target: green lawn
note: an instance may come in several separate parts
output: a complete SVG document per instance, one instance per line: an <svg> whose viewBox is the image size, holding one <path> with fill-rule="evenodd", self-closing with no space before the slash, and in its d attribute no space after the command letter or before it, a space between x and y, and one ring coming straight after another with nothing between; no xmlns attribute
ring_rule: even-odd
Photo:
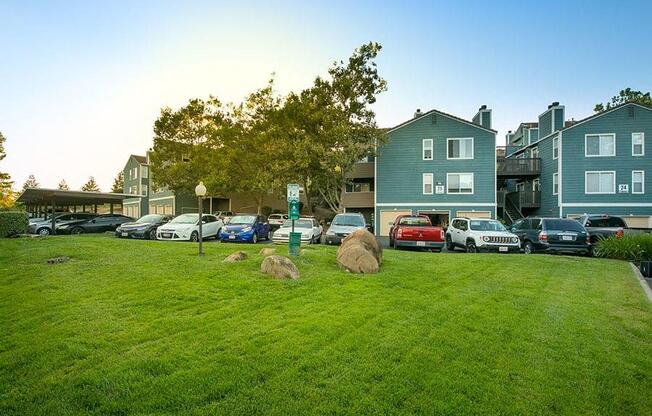
<svg viewBox="0 0 652 416"><path fill-rule="evenodd" d="M0 415L115 414L263 415L314 414L652 414L652 309L627 263L607 260L554 256L440 254L386 250L381 274L361 276L344 273L334 265L335 247L310 246L296 262L303 276L299 281L274 281L259 272L261 245L206 244L207 257L198 258L193 244L119 240L106 236L0 240ZM224 265L220 260L238 248L250 252L250 259L238 265ZM71 256L69 264L47 265L44 260L57 255Z"/></svg>

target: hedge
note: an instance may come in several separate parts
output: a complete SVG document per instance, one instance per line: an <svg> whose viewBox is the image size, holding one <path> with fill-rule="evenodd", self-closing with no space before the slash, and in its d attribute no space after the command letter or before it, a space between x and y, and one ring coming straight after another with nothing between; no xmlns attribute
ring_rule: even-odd
<svg viewBox="0 0 652 416"><path fill-rule="evenodd" d="M0 212L0 238L9 237L14 235L27 233L28 229L28 218L27 213L23 212Z"/></svg>
<svg viewBox="0 0 652 416"><path fill-rule="evenodd" d="M639 262L642 261L652 261L652 235L648 234L635 234L633 235L626 235L619 239L612 237L601 240L597 243L595 254L600 257Z"/></svg>

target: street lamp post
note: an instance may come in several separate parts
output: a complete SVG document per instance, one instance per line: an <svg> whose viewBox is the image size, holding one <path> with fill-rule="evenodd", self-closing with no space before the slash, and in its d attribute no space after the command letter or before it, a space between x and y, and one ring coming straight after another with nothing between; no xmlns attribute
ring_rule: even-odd
<svg viewBox="0 0 652 416"><path fill-rule="evenodd" d="M203 216L203 199L206 194L206 188L201 180L200 182L195 188L195 193L198 198L199 227L198 239L199 247L199 257L204 255L202 247L203 236L202 232Z"/></svg>

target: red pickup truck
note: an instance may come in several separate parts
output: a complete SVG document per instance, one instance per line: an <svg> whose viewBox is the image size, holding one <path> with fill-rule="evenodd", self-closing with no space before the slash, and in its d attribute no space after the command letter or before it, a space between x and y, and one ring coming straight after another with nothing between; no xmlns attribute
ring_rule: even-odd
<svg viewBox="0 0 652 416"><path fill-rule="evenodd" d="M396 219L389 232L390 246L394 248L403 247L420 247L432 249L434 251L441 251L445 243L445 234L443 228L432 225L429 217L421 215L399 215Z"/></svg>

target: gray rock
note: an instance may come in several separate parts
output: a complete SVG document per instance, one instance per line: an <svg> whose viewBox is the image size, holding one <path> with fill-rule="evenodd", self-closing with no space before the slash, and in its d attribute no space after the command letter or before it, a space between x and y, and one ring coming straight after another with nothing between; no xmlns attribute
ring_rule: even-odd
<svg viewBox="0 0 652 416"><path fill-rule="evenodd" d="M222 261L225 263L232 263L242 261L247 259L248 258L247 253L242 251L238 251L233 253L227 257Z"/></svg>
<svg viewBox="0 0 652 416"><path fill-rule="evenodd" d="M281 278L298 279L300 276L299 270L289 258L277 255L271 255L264 259L261 265L261 272L268 274L276 278Z"/></svg>

